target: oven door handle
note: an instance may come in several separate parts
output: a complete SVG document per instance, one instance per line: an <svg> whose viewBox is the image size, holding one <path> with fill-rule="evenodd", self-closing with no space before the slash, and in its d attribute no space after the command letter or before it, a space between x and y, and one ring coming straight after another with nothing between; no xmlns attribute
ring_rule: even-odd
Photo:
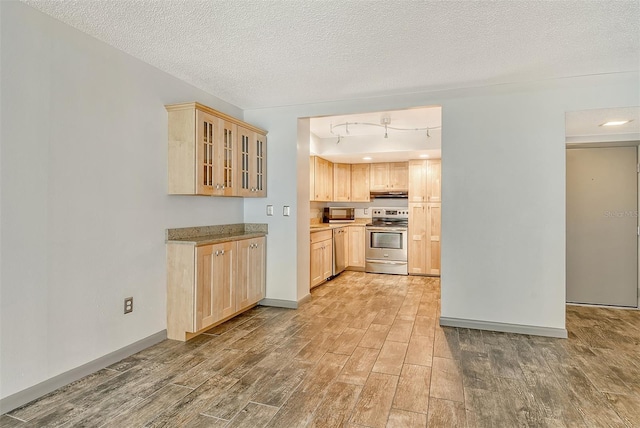
<svg viewBox="0 0 640 428"><path fill-rule="evenodd" d="M407 228L385 227L366 227L367 231L407 231Z"/></svg>
<svg viewBox="0 0 640 428"><path fill-rule="evenodd" d="M406 265L407 263L408 262L398 261L394 261L376 260L366 260L366 262L373 264L379 264L398 265Z"/></svg>

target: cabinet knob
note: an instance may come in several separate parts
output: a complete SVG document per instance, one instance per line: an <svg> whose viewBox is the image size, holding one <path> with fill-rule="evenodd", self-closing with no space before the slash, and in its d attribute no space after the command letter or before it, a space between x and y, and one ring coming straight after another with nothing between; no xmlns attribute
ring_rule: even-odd
<svg viewBox="0 0 640 428"><path fill-rule="evenodd" d="M220 255L219 254L219 250L216 250L215 253L216 256Z"/></svg>
<svg viewBox="0 0 640 428"><path fill-rule="evenodd" d="M225 250L221 250L221 255L224 255L225 254Z"/></svg>

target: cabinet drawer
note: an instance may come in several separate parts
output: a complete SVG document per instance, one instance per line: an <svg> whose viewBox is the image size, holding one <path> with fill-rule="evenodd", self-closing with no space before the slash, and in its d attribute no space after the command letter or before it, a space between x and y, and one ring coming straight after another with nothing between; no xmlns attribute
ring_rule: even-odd
<svg viewBox="0 0 640 428"><path fill-rule="evenodd" d="M333 238L333 231L331 230L322 230L324 231L312 232L311 235L311 243L314 243L326 240L329 240Z"/></svg>

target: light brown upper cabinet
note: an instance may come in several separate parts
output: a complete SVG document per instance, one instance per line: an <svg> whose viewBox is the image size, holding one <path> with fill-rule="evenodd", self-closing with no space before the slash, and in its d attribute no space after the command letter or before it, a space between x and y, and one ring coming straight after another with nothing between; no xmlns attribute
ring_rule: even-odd
<svg viewBox="0 0 640 428"><path fill-rule="evenodd" d="M314 165L310 168L313 172L313 177L311 181L310 198L313 201L318 201L327 202L333 200L333 183L334 165L332 162L316 156L312 156L309 161Z"/></svg>
<svg viewBox="0 0 640 428"><path fill-rule="evenodd" d="M369 164L351 164L351 202L370 202L370 168Z"/></svg>
<svg viewBox="0 0 640 428"><path fill-rule="evenodd" d="M351 201L351 164L334 163L333 168L333 197L332 201L339 202Z"/></svg>
<svg viewBox="0 0 640 428"><path fill-rule="evenodd" d="M441 160L409 160L409 202L441 202Z"/></svg>
<svg viewBox="0 0 640 428"><path fill-rule="evenodd" d="M427 202L441 202L441 160L427 160Z"/></svg>
<svg viewBox="0 0 640 428"><path fill-rule="evenodd" d="M238 171L238 196L249 197L262 197L266 196L266 137L254 130L242 126L238 126L238 155L239 159L237 171Z"/></svg>
<svg viewBox="0 0 640 428"><path fill-rule="evenodd" d="M219 196L238 196L257 197L266 196L266 132L253 126L198 103L186 103L165 106L168 113L168 194Z"/></svg>
<svg viewBox="0 0 640 428"><path fill-rule="evenodd" d="M394 162L392 163L373 163L370 167L370 191L377 191L402 190L406 191L408 187L408 162Z"/></svg>

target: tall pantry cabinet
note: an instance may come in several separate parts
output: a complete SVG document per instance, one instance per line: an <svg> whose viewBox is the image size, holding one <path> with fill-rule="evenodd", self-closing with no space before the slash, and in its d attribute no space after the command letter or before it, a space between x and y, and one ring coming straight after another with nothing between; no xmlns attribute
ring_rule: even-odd
<svg viewBox="0 0 640 428"><path fill-rule="evenodd" d="M441 160L409 160L409 228L408 269L410 274L440 275L440 271L441 189L440 181L441 173Z"/></svg>

